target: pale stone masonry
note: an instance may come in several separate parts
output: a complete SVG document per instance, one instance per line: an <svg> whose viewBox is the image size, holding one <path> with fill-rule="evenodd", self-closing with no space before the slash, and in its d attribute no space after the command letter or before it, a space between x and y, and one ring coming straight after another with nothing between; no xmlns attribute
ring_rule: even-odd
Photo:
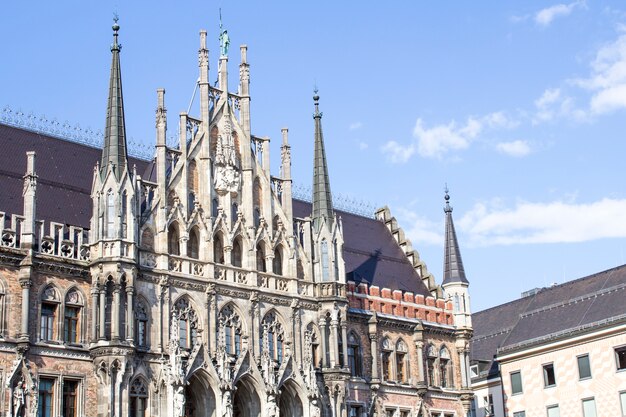
<svg viewBox="0 0 626 417"><path fill-rule="evenodd" d="M370 218L333 210L318 94L314 98L313 141L314 159L312 203L292 199L291 154L288 129L281 130L280 177L270 173L270 139L251 134L250 75L246 46L241 46L237 94L228 92L228 55L219 54L216 87L209 84L209 55L206 31L200 31L199 68L199 116L180 113L173 124L166 109L165 90L157 89L155 158L150 162L127 157L118 31L115 23L104 149L98 150L17 127L0 124L0 145L8 151L0 156L0 349L0 416L129 417L318 417L462 417L469 412L471 396L467 366L469 340L472 334L468 289L450 213L446 211L446 228L452 227L446 242L447 259L463 279L449 279L440 287L386 207ZM170 126L179 133L179 145L170 148L165 140Z"/></svg>

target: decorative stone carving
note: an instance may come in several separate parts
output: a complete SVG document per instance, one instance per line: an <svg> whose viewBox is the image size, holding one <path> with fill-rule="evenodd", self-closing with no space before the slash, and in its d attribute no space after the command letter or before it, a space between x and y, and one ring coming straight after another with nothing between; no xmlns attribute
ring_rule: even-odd
<svg viewBox="0 0 626 417"><path fill-rule="evenodd" d="M233 417L233 413L232 396L231 391L227 390L223 393L222 400L222 417Z"/></svg>
<svg viewBox="0 0 626 417"><path fill-rule="evenodd" d="M214 185L217 192L221 194L232 193L238 193L241 185L241 176L239 170L239 164L236 146L232 135L230 121L226 118L223 128L223 134L219 135L216 142L216 147L214 159L215 160Z"/></svg>

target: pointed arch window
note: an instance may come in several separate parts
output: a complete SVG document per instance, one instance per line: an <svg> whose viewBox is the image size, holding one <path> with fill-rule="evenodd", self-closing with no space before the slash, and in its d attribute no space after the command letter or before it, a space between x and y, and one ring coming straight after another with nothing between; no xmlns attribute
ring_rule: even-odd
<svg viewBox="0 0 626 417"><path fill-rule="evenodd" d="M122 238L127 238L128 236L128 224L127 226L128 220L128 196L126 191L124 191L122 195L121 204L121 226Z"/></svg>
<svg viewBox="0 0 626 417"><path fill-rule="evenodd" d="M266 272L266 264L264 246L262 243L259 243L256 248L256 265L257 271L262 272Z"/></svg>
<svg viewBox="0 0 626 417"><path fill-rule="evenodd" d="M189 238L187 244L187 256L191 258L198 259L199 257L199 233L198 228L194 226L189 233Z"/></svg>
<svg viewBox="0 0 626 417"><path fill-rule="evenodd" d="M115 285L110 277L105 284L105 289L104 287L105 295L105 303L104 307L105 311L105 327L106 328L99 330L103 332L105 340L111 340L112 330L112 321L113 299L113 290Z"/></svg>
<svg viewBox="0 0 626 417"><path fill-rule="evenodd" d="M283 353L284 331L274 312L269 312L262 321L261 335L261 339L260 341L263 353L267 353L271 359L279 363L282 361Z"/></svg>
<svg viewBox="0 0 626 417"><path fill-rule="evenodd" d="M426 347L426 366L428 382L428 386L436 386L435 369L435 365L437 358L438 353L434 345L431 344Z"/></svg>
<svg viewBox="0 0 626 417"><path fill-rule="evenodd" d="M231 254L232 265L236 267L242 267L242 256L243 250L242 248L241 237L238 237L234 239L233 248Z"/></svg>
<svg viewBox="0 0 626 417"><path fill-rule="evenodd" d="M75 287L67 293L65 298L64 315L64 343L80 343L81 325L81 319L82 310L84 305L82 296Z"/></svg>
<svg viewBox="0 0 626 417"><path fill-rule="evenodd" d="M154 235L149 227L146 227L143 231L141 235L141 247L146 250L153 251L154 249Z"/></svg>
<svg viewBox="0 0 626 417"><path fill-rule="evenodd" d="M217 233L214 237L213 248L214 262L216 263L223 264L224 262L224 250L222 237L220 233Z"/></svg>
<svg viewBox="0 0 626 417"><path fill-rule="evenodd" d="M353 377L362 377L362 367L361 348L359 339L357 335L351 332L348 337L348 366Z"/></svg>
<svg viewBox="0 0 626 417"><path fill-rule="evenodd" d="M384 338L381 344L381 363L383 380L388 381L392 380L393 376L392 363L393 347L389 338Z"/></svg>
<svg viewBox="0 0 626 417"><path fill-rule="evenodd" d="M199 343L198 336L199 327L197 314L186 298L181 298L176 303L173 310L173 316L178 322L178 334L179 346L184 349L189 349Z"/></svg>
<svg viewBox="0 0 626 417"><path fill-rule="evenodd" d="M146 304L141 300L136 303L135 309L135 339L137 346L142 347L148 347L148 310Z"/></svg>
<svg viewBox="0 0 626 417"><path fill-rule="evenodd" d="M279 246L275 249L274 253L273 266L273 273L277 275L283 275L283 265L282 252L282 248Z"/></svg>
<svg viewBox="0 0 626 417"><path fill-rule="evenodd" d="M328 243L326 239L323 239L321 243L321 256L322 278L323 281L330 281L329 260Z"/></svg>
<svg viewBox="0 0 626 417"><path fill-rule="evenodd" d="M40 323L40 340L45 341L51 341L56 340L57 336L56 322L58 309L59 309L60 301L57 290L53 286L48 286L43 292L41 296Z"/></svg>
<svg viewBox="0 0 626 417"><path fill-rule="evenodd" d="M114 228L115 230L115 198L112 190L108 190L106 198L106 217L105 236L107 239L111 239L115 237Z"/></svg>
<svg viewBox="0 0 626 417"><path fill-rule="evenodd" d="M168 254L176 256L180 255L180 251L179 234L178 227L176 223L171 223L168 229Z"/></svg>
<svg viewBox="0 0 626 417"><path fill-rule="evenodd" d="M144 381L140 378L135 378L135 380L131 383L129 395L130 399L129 406L129 417L145 417L146 413L148 398L148 392L147 387Z"/></svg>
<svg viewBox="0 0 626 417"><path fill-rule="evenodd" d="M219 211L219 203L217 198L214 198L212 201L212 206L211 210L212 216L214 219L218 217Z"/></svg>
<svg viewBox="0 0 626 417"><path fill-rule="evenodd" d="M231 206L231 221L233 225L238 221L239 206L238 205L236 202L233 202Z"/></svg>
<svg viewBox="0 0 626 417"><path fill-rule="evenodd" d="M452 387L451 367L450 365L451 359L450 354L448 350L445 346L442 346L439 353L439 360L440 382L440 387L445 388Z"/></svg>
<svg viewBox="0 0 626 417"><path fill-rule="evenodd" d="M396 364L396 381L403 383L408 383L408 363L407 359L408 355L408 347L406 343L401 339L396 342L395 354Z"/></svg>
<svg viewBox="0 0 626 417"><path fill-rule="evenodd" d="M221 335L227 353L231 355L239 356L241 352L242 323L241 319L235 310L232 305L228 305L220 311L219 318L219 323Z"/></svg>

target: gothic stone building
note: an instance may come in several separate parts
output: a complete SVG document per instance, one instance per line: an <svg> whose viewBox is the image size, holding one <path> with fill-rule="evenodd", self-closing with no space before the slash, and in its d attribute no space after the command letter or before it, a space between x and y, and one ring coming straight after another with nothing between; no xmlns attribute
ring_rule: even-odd
<svg viewBox="0 0 626 417"><path fill-rule="evenodd" d="M468 342L471 336L468 289L448 205L446 209L446 258L443 284L438 286L386 207L370 218L333 210L317 94L314 98L314 176L311 203L293 199L288 129L282 129L280 176L270 175L270 140L251 134L249 80L246 46L242 46L237 94L228 92L228 44L220 50L215 88L209 84L209 57L205 31L200 32L199 67L199 115L181 114L174 124L180 143L173 148L166 143L168 124L163 89L157 90L155 157L149 161L128 157L121 78L119 28L116 22L103 149L97 149L67 139L54 127L44 132L5 109L0 127L0 346L0 416L84 416L255 417L465 416L469 409Z"/></svg>

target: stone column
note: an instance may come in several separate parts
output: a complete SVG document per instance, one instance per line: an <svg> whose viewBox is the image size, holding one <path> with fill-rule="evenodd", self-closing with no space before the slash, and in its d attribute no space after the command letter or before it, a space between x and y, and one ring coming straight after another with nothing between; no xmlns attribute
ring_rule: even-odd
<svg viewBox="0 0 626 417"><path fill-rule="evenodd" d="M98 338L98 327L97 323L98 319L98 300L99 290L97 284L92 287L91 292L92 297L91 316L91 341L95 343Z"/></svg>
<svg viewBox="0 0 626 417"><path fill-rule="evenodd" d="M207 289L208 314L209 330L209 351L213 354L217 353L218 340L217 317L218 314L217 309L217 294L214 285L210 285Z"/></svg>
<svg viewBox="0 0 626 417"><path fill-rule="evenodd" d="M22 296L21 327L20 338L25 339L29 339L29 331L28 331L30 304L30 288L33 282L29 279L20 279L20 284L22 288Z"/></svg>
<svg viewBox="0 0 626 417"><path fill-rule="evenodd" d="M321 337L322 353L321 351L322 357L322 366L323 368L327 368L329 366L328 361L327 351L328 349L327 345L326 332L326 322L325 318L320 318L319 323Z"/></svg>
<svg viewBox="0 0 626 417"><path fill-rule="evenodd" d="M135 319L134 314L134 287L130 286L126 288L127 308L126 318L127 324L127 331L126 338L130 343L134 342L134 323Z"/></svg>
<svg viewBox="0 0 626 417"><path fill-rule="evenodd" d="M377 345L378 341L377 330L377 317L375 311L373 315L368 321L368 329L370 341L370 346L372 358L372 382L379 382L380 380L378 372L378 352Z"/></svg>
<svg viewBox="0 0 626 417"><path fill-rule="evenodd" d="M113 291L113 300L111 320L111 330L112 340L119 341L119 324L120 314L120 293L121 289L119 284L115 284Z"/></svg>
<svg viewBox="0 0 626 417"><path fill-rule="evenodd" d="M343 366L344 368L348 367L348 356L347 352L348 348L347 343L347 325L343 320L341 323L341 327L342 333L341 331L342 343L342 352L344 361Z"/></svg>
<svg viewBox="0 0 626 417"><path fill-rule="evenodd" d="M332 339L330 353L331 351L331 367L339 367L339 345L338 340L339 342L338 327L338 319L331 319L330 330L331 328L331 335Z"/></svg>
<svg viewBox="0 0 626 417"><path fill-rule="evenodd" d="M415 340L415 345L417 353L418 369L418 377L417 382L420 383L424 383L426 379L425 380L424 368L423 349L424 343L420 340L416 341Z"/></svg>
<svg viewBox="0 0 626 417"><path fill-rule="evenodd" d="M465 371L465 377L467 382L467 386L468 388L471 384L471 378L469 374L470 366L469 351L466 347L463 357L464 355Z"/></svg>
<svg viewBox="0 0 626 417"><path fill-rule="evenodd" d="M106 284L101 286L99 291L100 299L99 307L100 323L99 335L98 340L105 340L105 321L106 299Z"/></svg>
<svg viewBox="0 0 626 417"><path fill-rule="evenodd" d="M292 333L294 345L294 350L293 354L294 358L297 358L300 363L302 363L303 357L302 353L301 326L301 320L300 309L296 300L295 299L293 304L292 302L292 314L293 320Z"/></svg>

